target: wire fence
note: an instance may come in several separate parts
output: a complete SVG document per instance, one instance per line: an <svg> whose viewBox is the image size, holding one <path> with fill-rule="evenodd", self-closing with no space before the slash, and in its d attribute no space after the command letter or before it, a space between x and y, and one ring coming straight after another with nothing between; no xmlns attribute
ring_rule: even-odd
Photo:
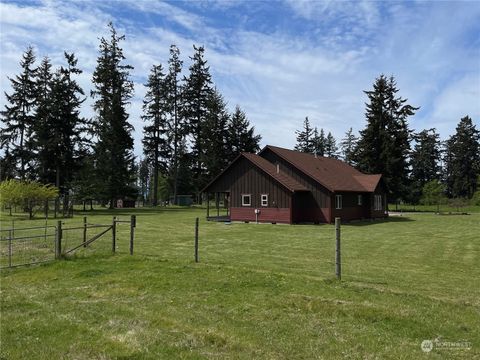
<svg viewBox="0 0 480 360"><path fill-rule="evenodd" d="M35 227L0 229L0 268L13 267L24 265L40 263L53 260L55 257L55 242L56 230L55 226L44 225Z"/></svg>

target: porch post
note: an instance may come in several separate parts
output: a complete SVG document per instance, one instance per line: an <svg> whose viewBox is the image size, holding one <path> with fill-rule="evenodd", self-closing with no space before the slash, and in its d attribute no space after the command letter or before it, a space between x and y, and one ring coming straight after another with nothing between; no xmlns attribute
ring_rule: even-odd
<svg viewBox="0 0 480 360"><path fill-rule="evenodd" d="M217 219L219 216L219 194L217 191L215 194L215 198L217 213Z"/></svg>

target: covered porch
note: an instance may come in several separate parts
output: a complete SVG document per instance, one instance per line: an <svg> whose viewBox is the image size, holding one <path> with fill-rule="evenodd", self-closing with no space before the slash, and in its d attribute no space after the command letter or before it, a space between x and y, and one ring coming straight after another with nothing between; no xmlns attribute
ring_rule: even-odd
<svg viewBox="0 0 480 360"><path fill-rule="evenodd" d="M204 193L205 200L207 207L207 212L206 217L207 221L228 222L230 221L230 192L213 192L215 193L208 192Z"/></svg>

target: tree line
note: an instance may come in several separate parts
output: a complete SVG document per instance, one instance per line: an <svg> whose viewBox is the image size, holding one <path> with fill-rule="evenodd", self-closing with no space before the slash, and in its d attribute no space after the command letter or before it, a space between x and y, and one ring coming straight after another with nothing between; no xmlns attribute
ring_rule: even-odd
<svg viewBox="0 0 480 360"><path fill-rule="evenodd" d="M171 44L168 58L163 63L153 64L147 79L141 118L143 122L143 159L136 159L133 153L133 138L128 106L134 94L134 84L131 78L132 66L127 63L121 44L125 36L119 35L113 25L109 24L109 36L100 38L96 66L92 76L92 91L87 95L77 81L82 72L74 53L64 52L64 64L54 69L50 58L45 56L37 66L33 48L27 48L20 62L21 72L10 79L11 91L6 94L7 103L1 114L2 128L0 132L0 180L15 179L55 185L66 204L72 196L77 200L94 199L112 207L117 199L140 199L154 205L170 200L177 204L178 195L198 195L203 187L241 152L257 152L261 138L250 124L244 111L237 105L231 114L224 98L214 84L203 46L194 46L188 68L184 66L178 47ZM366 126L356 135L351 128L338 143L332 133L312 125L308 117L304 120L302 129L296 131L296 150L344 160L365 173L381 173L391 201L405 201L414 204L438 194L454 198L478 198L480 165L480 134L469 115L461 118L455 134L442 142L436 129L426 129L416 133L409 128L408 120L419 108L411 105L401 97L394 78L381 75L375 81L371 90L366 91ZM94 117L90 118L81 117L81 108L89 95L93 100Z"/></svg>
<svg viewBox="0 0 480 360"><path fill-rule="evenodd" d="M468 199L473 198L474 203L480 205L480 132L469 116L461 117L454 134L443 142L435 128L425 129L415 133L409 128L408 119L420 108L408 104L407 100L398 95L399 90L394 77L380 76L374 81L373 89L364 92L368 99L365 113L366 125L356 136L351 127L340 141L338 148L335 138L330 133L325 137L323 129L319 130L311 125L308 117L304 120L302 129L296 131L297 141L295 149L309 153L341 159L363 172L373 174L383 174L383 180L391 202L403 201L411 204L439 202L442 197Z"/></svg>
<svg viewBox="0 0 480 360"><path fill-rule="evenodd" d="M179 49L173 44L170 48L170 56L164 69L162 64L153 64L146 85L147 90L143 103L143 159L136 159L133 153L133 128L127 108L134 94L134 84L131 78L132 66L128 64L121 45L126 36L118 34L114 26L109 23L109 36L100 38L96 65L92 78L92 91L87 95L78 83L78 76L82 73L74 53L64 53L64 65L54 69L50 57L44 57L37 67L34 49L28 46L20 62L21 72L10 79L11 92L6 94L7 103L1 114L0 144L2 151L0 159L0 180L13 179L55 185L66 203L73 197L77 200L94 199L113 207L117 199L135 199L139 196L155 205L172 197L175 203L178 194L198 194L210 178L217 173L242 151L256 152L261 138L250 124L244 112L238 105L233 113L228 112L226 101L214 85L203 47L194 45L188 72L184 73ZM88 95L93 99L94 116L90 119L81 116L81 108Z"/></svg>
<svg viewBox="0 0 480 360"><path fill-rule="evenodd" d="M191 63L188 69L188 75L181 76L183 63L180 59L180 51L177 46L171 45L169 58L165 69L162 64L152 65L146 86L147 91L143 104L144 135L143 142L145 158L140 163L139 176L142 199L150 199L154 206L158 204L159 199L171 199L176 203L178 194L199 194L202 188L241 152L255 152L259 150L260 135L256 135L243 110L237 105L233 113L228 112L226 101L213 83L209 68L205 59L205 50L203 46L193 46L194 54L190 57ZM197 201L202 201L198 196Z"/></svg>

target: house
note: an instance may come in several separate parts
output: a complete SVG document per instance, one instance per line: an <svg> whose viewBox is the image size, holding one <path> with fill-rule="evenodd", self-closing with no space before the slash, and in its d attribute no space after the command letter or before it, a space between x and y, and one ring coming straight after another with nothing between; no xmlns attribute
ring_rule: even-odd
<svg viewBox="0 0 480 360"><path fill-rule="evenodd" d="M345 221L368 218L382 218L387 216L386 207L386 192L380 174L372 175L364 174L341 160L318 156L268 145L257 154L242 153L224 170L203 189L209 199L214 193L218 215L219 199L223 196L229 219L233 221L283 223L332 223L337 216ZM209 214L210 208L207 212L207 218L216 219Z"/></svg>

